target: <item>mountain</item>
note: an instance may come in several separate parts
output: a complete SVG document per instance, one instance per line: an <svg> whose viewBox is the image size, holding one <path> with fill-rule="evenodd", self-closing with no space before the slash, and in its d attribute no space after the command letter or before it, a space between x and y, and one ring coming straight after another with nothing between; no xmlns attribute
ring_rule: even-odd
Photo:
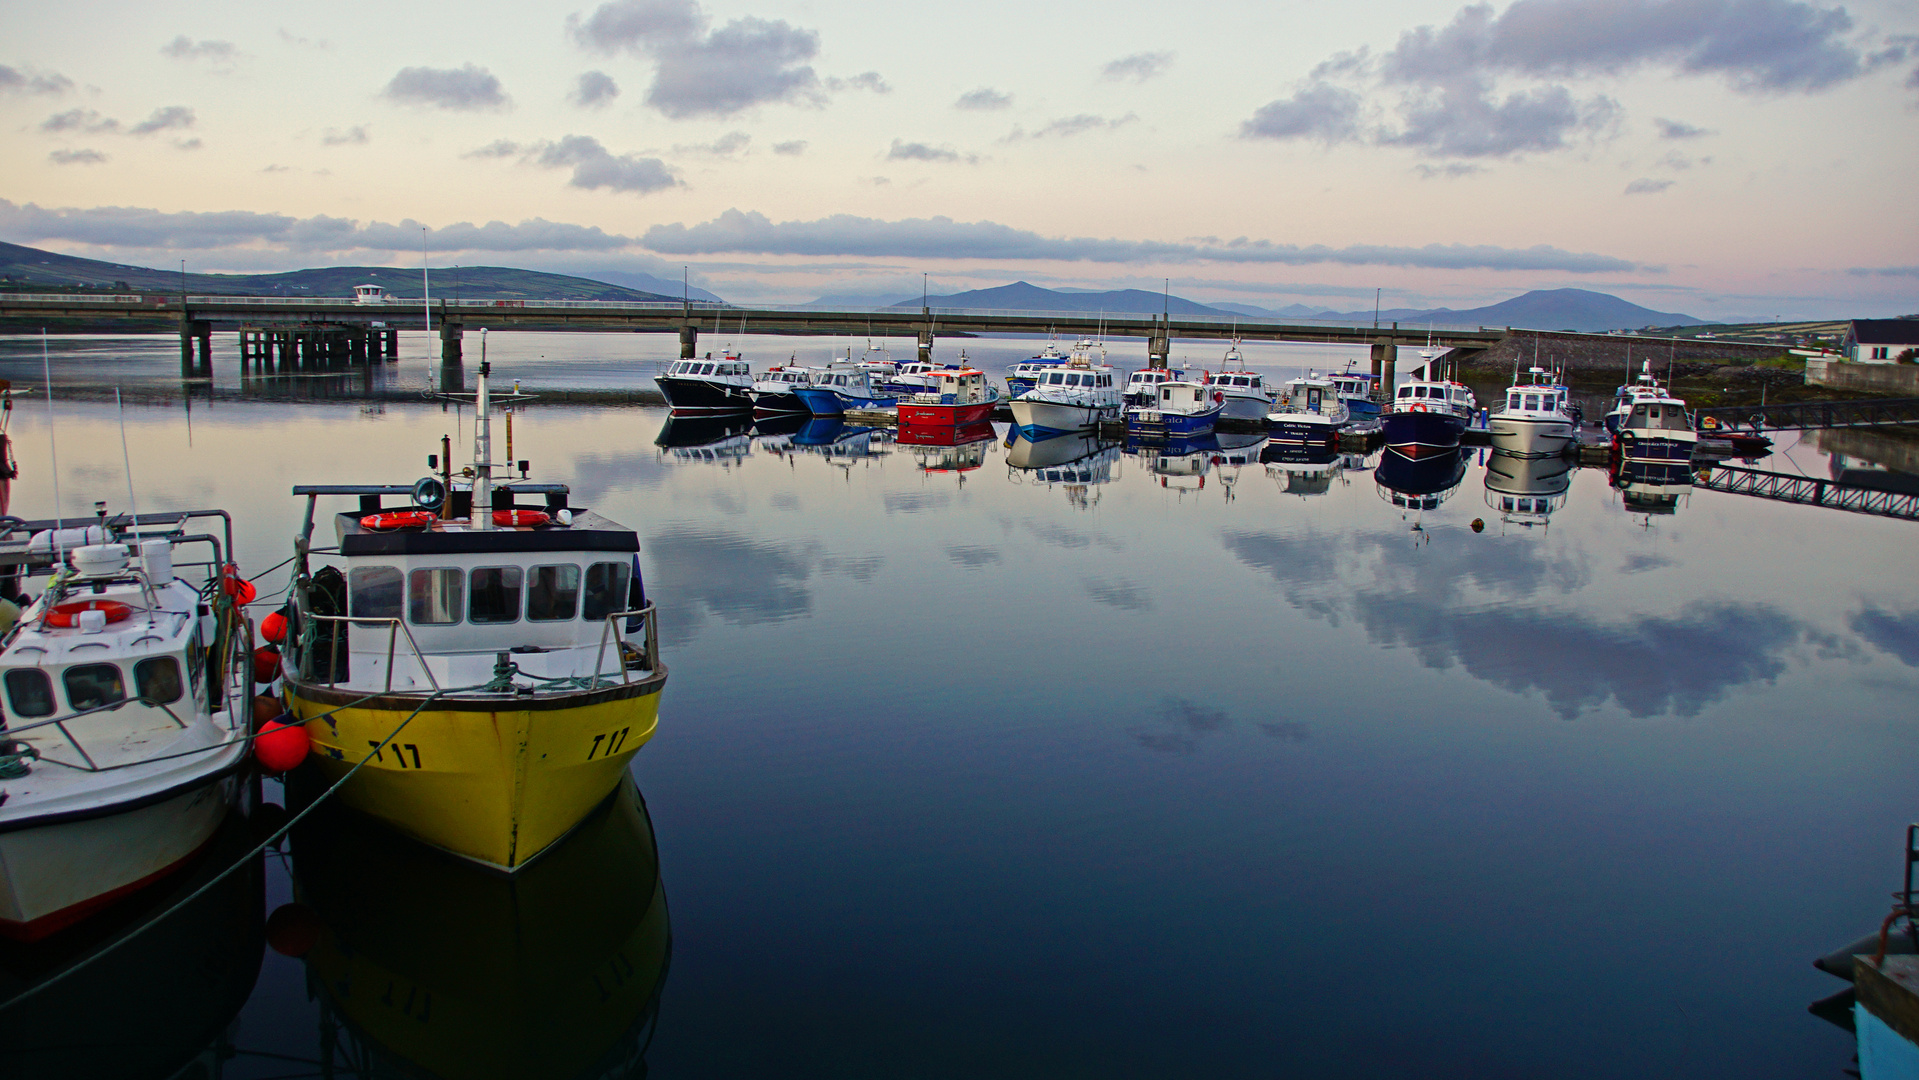
<svg viewBox="0 0 1919 1080"><path fill-rule="evenodd" d="M1325 309L1315 308L1300 304L1291 304L1284 308L1274 309L1239 303L1216 302L1210 306L1225 312L1247 315L1257 318L1267 319L1320 318L1326 314Z"/></svg>
<svg viewBox="0 0 1919 1080"><path fill-rule="evenodd" d="M1000 287L926 297L926 305L936 308L1074 312L1096 313L1100 311L1132 314L1170 312L1177 315L1227 315L1223 310L1178 297L1167 298L1159 294L1134 289L1097 292L1067 292L1048 289L1019 281ZM889 305L896 308L918 308L922 302L915 298Z"/></svg>
<svg viewBox="0 0 1919 1080"><path fill-rule="evenodd" d="M855 311L893 307L919 306L919 299L905 300L897 299L897 292L881 293L861 293L827 294L797 306L804 309L835 311Z"/></svg>
<svg viewBox="0 0 1919 1080"><path fill-rule="evenodd" d="M681 296L635 290L597 280L504 267L440 267L430 270L431 291L435 296L539 300L679 301ZM29 291L35 287L64 289L82 287L177 293L184 287L181 273L81 258L0 242L0 287ZM185 274L184 289L193 294L337 297L351 296L356 284L379 284L395 297L419 298L422 287L420 270L388 267L345 266L300 270L277 274Z"/></svg>
<svg viewBox="0 0 1919 1080"><path fill-rule="evenodd" d="M1530 329L1596 332L1618 329L1704 325L1704 321L1681 313L1661 312L1636 305L1609 294L1571 288L1552 290L1536 290L1489 306L1467 309L1394 309L1380 312L1380 323L1399 322L1402 331L1420 324L1507 326ZM1319 317L1352 322L1371 322L1375 313L1368 310L1342 313L1328 312Z"/></svg>
<svg viewBox="0 0 1919 1080"><path fill-rule="evenodd" d="M685 293L686 298L724 304L724 300L715 294L699 287L687 287L684 282L676 282L643 272L610 270L584 273L577 276L678 299Z"/></svg>

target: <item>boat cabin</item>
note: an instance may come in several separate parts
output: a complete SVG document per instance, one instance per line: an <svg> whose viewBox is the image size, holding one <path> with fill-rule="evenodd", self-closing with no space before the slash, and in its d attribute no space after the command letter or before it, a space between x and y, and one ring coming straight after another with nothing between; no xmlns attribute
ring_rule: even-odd
<svg viewBox="0 0 1919 1080"><path fill-rule="evenodd" d="M665 374L672 376L698 377L749 376L749 365L738 360L737 356L717 361L713 360L710 355L706 359L681 360L674 363Z"/></svg>
<svg viewBox="0 0 1919 1080"><path fill-rule="evenodd" d="M811 385L812 381L812 373L803 367L788 366L769 369L758 377L757 383L770 384Z"/></svg>
<svg viewBox="0 0 1919 1080"><path fill-rule="evenodd" d="M1291 411L1317 414L1333 412L1339 397L1329 380L1295 379L1287 384L1285 403Z"/></svg>
<svg viewBox="0 0 1919 1080"><path fill-rule="evenodd" d="M1565 388L1546 386L1516 386L1509 389L1505 411L1509 413L1526 412L1550 413L1560 411L1565 403Z"/></svg>
<svg viewBox="0 0 1919 1080"><path fill-rule="evenodd" d="M1263 375L1241 371L1218 374L1212 380L1215 385L1236 389L1243 393L1264 394Z"/></svg>
<svg viewBox="0 0 1919 1080"><path fill-rule="evenodd" d="M924 373L932 380L931 390L915 395L916 401L925 404L948 404L953 405L978 404L989 400L989 392L983 372L972 369L942 369Z"/></svg>
<svg viewBox="0 0 1919 1080"><path fill-rule="evenodd" d="M1111 389L1114 384L1111 369L1097 370L1063 367L1047 367L1036 381L1036 388Z"/></svg>
<svg viewBox="0 0 1919 1080"><path fill-rule="evenodd" d="M1692 431L1692 425L1681 402L1670 398L1642 398L1633 404L1622 425L1625 430L1664 431Z"/></svg>
<svg viewBox="0 0 1919 1080"><path fill-rule="evenodd" d="M1460 383L1434 383L1417 382L1399 386L1395 396L1395 405L1402 410L1419 405L1461 412L1469 412L1474 408L1473 396L1469 388Z"/></svg>
<svg viewBox="0 0 1919 1080"><path fill-rule="evenodd" d="M1168 381L1157 384L1157 408L1162 412L1185 413L1204 413L1217 407L1212 388L1202 383L1179 381Z"/></svg>

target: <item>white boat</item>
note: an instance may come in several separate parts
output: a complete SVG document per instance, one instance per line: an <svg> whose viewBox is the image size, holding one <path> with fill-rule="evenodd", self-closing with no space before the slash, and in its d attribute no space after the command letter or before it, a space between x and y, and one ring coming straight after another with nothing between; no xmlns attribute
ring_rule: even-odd
<svg viewBox="0 0 1919 1080"><path fill-rule="evenodd" d="M1524 378L1509 387L1503 406L1492 412L1488 419L1489 440L1494 451L1518 457L1548 457L1562 455L1573 443L1578 423L1577 408L1571 402L1569 388L1558 383L1549 371L1534 365Z"/></svg>
<svg viewBox="0 0 1919 1080"><path fill-rule="evenodd" d="M814 369L790 361L759 374L752 382L750 391L754 412L765 414L787 413L804 415L809 413L806 406L793 391L796 387L811 385L816 373Z"/></svg>
<svg viewBox="0 0 1919 1080"><path fill-rule="evenodd" d="M181 867L212 838L241 789L252 707L251 629L240 606L252 591L222 559L231 549L231 523L220 510L146 517L137 528L123 517L84 529L54 530L54 522L16 523L0 539L7 562L52 574L45 590L6 635L0 657L8 745L0 746L0 934L24 941L42 938ZM178 579L173 560L178 546L204 542L212 548L204 587ZM219 519L222 536L187 535L187 525ZM54 549L55 530L71 564L63 567Z"/></svg>
<svg viewBox="0 0 1919 1080"><path fill-rule="evenodd" d="M1042 439L1052 435L1094 429L1101 421L1118 419L1123 408L1124 393L1112 366L1083 363L1078 357L1068 364L1051 367L1037 373L1035 387L1015 398L1010 406L1017 433L1029 439Z"/></svg>
<svg viewBox="0 0 1919 1080"><path fill-rule="evenodd" d="M1223 408L1224 396L1208 384L1194 381L1170 380L1156 383L1156 401L1150 406L1134 406L1125 411L1126 427L1129 437L1151 437L1171 439L1191 438L1211 434Z"/></svg>
<svg viewBox="0 0 1919 1080"><path fill-rule="evenodd" d="M1246 370L1241 366L1214 374L1210 384L1224 396L1224 406L1220 419L1257 422L1265 419L1276 403L1276 395L1265 385L1262 374ZM1228 355L1229 362L1237 358L1237 349Z"/></svg>
<svg viewBox="0 0 1919 1080"><path fill-rule="evenodd" d="M1339 429L1351 419L1348 407L1330 379L1310 373L1285 383L1276 405L1265 415L1272 441L1279 444L1332 448L1337 442Z"/></svg>
<svg viewBox="0 0 1919 1080"><path fill-rule="evenodd" d="M1182 369L1148 367L1132 371L1124 391L1124 404L1128 407L1152 406L1158 399L1158 384L1170 381L1184 381L1187 373Z"/></svg>
<svg viewBox="0 0 1919 1080"><path fill-rule="evenodd" d="M1038 375L1048 369L1066 363L1069 358L1059 350L1055 334L1043 349L1028 360L1022 361L1009 370L1007 382L1009 396L1015 397L1035 388Z"/></svg>
<svg viewBox="0 0 1919 1080"><path fill-rule="evenodd" d="M1546 524L1549 516L1566 503L1574 467L1572 460L1564 456L1525 458L1495 450L1487 459L1485 475L1485 503L1500 514L1502 522L1529 527Z"/></svg>
<svg viewBox="0 0 1919 1080"><path fill-rule="evenodd" d="M1637 382L1622 388L1613 411L1606 417L1606 426L1613 434L1615 453L1625 462L1665 464L1670 463L1689 464L1699 438L1685 409L1685 402L1671 394L1652 376L1648 360Z"/></svg>

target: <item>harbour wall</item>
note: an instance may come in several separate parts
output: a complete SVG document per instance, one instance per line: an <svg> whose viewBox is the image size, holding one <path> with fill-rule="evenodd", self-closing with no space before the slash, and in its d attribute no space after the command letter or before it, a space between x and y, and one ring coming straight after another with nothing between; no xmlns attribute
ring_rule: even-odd
<svg viewBox="0 0 1919 1080"><path fill-rule="evenodd" d="M1839 389L1901 397L1919 397L1919 364L1873 363L1855 363L1840 361L1809 360L1806 369L1806 383L1814 385L1821 385Z"/></svg>
<svg viewBox="0 0 1919 1080"><path fill-rule="evenodd" d="M1510 371L1516 366L1523 371L1537 359L1542 367L1625 376L1629 365L1636 370L1644 360L1652 360L1655 372L1661 372L1669 361L1709 363L1718 366L1774 358L1786 351L1780 346L1703 340L1613 336L1517 330L1486 349L1455 349L1445 355L1459 360L1464 368Z"/></svg>

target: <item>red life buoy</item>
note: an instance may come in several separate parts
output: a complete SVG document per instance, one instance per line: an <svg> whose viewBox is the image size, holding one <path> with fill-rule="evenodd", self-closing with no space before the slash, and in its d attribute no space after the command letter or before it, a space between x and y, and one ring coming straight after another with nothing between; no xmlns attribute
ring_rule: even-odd
<svg viewBox="0 0 1919 1080"><path fill-rule="evenodd" d="M366 516L360 519L360 526L370 530L382 530L428 526L436 519L436 515L430 511L420 510L388 512Z"/></svg>
<svg viewBox="0 0 1919 1080"><path fill-rule="evenodd" d="M505 527L528 527L548 524L552 519L545 511L522 509L498 510L493 512L493 521L496 526Z"/></svg>
<svg viewBox="0 0 1919 1080"><path fill-rule="evenodd" d="M1216 390L1213 396L1216 404L1223 403L1225 395L1224 395L1223 391Z"/></svg>
<svg viewBox="0 0 1919 1080"><path fill-rule="evenodd" d="M243 605L252 602L257 594L255 587L240 574L237 564L229 563L223 568L221 588L237 604Z"/></svg>
<svg viewBox="0 0 1919 1080"><path fill-rule="evenodd" d="M1428 407L1424 404L1414 404L1409 407L1407 411L1412 412L1428 412Z"/></svg>
<svg viewBox="0 0 1919 1080"><path fill-rule="evenodd" d="M45 621L49 627L66 628L77 626L81 612L92 610L101 611L109 624L123 621L131 617L133 610L129 605L116 601L100 599L91 599L60 604L48 611Z"/></svg>

